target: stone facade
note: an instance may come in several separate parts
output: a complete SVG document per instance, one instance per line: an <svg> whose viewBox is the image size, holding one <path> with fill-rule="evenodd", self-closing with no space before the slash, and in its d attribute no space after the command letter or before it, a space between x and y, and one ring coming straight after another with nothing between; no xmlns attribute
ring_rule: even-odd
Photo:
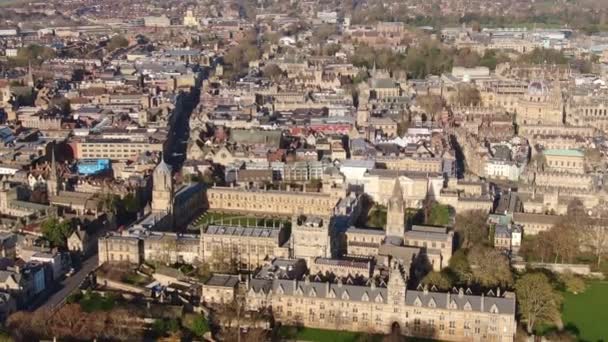
<svg viewBox="0 0 608 342"><path fill-rule="evenodd" d="M373 279L364 284L355 284L348 281L325 282L307 278L303 281L278 279L272 280L252 279L246 283L247 308L254 310L271 307L275 320L285 325L301 325L315 328L383 333L388 333L396 329L405 335L454 341L512 341L516 331L514 295L509 293L502 296L476 296L460 291L444 293L406 289L406 279L396 265L390 269L390 277L388 281Z"/></svg>
<svg viewBox="0 0 608 342"><path fill-rule="evenodd" d="M257 190L241 188L223 187L214 187L206 191L210 209L225 211L234 211L254 213L272 213L276 215L286 215L291 217L294 214L330 216L339 200L343 196L329 192L311 192L289 191L263 190ZM345 195L343 190L341 195Z"/></svg>
<svg viewBox="0 0 608 342"><path fill-rule="evenodd" d="M242 227L215 225L211 225L202 229L200 239L202 257L202 261L211 263L218 262L235 262L242 268L253 269L262 265L267 261L276 258L284 258L289 256L289 247L287 243L289 238L288 232L285 227L276 228L268 227Z"/></svg>

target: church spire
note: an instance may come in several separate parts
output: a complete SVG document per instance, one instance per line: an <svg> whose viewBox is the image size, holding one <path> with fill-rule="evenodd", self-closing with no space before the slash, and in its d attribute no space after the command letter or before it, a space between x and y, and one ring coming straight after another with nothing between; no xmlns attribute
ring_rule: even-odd
<svg viewBox="0 0 608 342"><path fill-rule="evenodd" d="M387 211L386 235L399 238L403 238L403 236L405 225L405 204L403 198L403 191L400 183L397 177L393 190L392 195L388 202Z"/></svg>
<svg viewBox="0 0 608 342"><path fill-rule="evenodd" d="M56 145L53 141L51 149L51 162L49 178L47 181L47 191L49 195L58 195L60 190L61 182L58 171L56 162L55 153L55 149Z"/></svg>
<svg viewBox="0 0 608 342"><path fill-rule="evenodd" d="M56 179L57 177L57 171L55 155L55 146L54 143L51 152L51 173L50 177Z"/></svg>
<svg viewBox="0 0 608 342"><path fill-rule="evenodd" d="M395 201L397 200L401 202L403 201L403 193L401 185L398 178L395 181L391 198L391 200Z"/></svg>

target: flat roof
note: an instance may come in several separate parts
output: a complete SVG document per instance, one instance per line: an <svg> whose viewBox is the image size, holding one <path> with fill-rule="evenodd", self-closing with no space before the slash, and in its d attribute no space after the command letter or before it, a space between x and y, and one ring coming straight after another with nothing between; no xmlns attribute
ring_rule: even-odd
<svg viewBox="0 0 608 342"><path fill-rule="evenodd" d="M584 153L578 150L572 149L548 149L543 151L544 156L545 155L558 156L567 157L584 157Z"/></svg>

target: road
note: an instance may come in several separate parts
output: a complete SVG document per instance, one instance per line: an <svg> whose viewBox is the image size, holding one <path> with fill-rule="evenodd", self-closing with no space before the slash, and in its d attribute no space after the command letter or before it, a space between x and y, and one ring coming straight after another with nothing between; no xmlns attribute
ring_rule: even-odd
<svg viewBox="0 0 608 342"><path fill-rule="evenodd" d="M171 165L175 171L180 170L183 163L186 159L186 152L187 144L183 143L188 141L189 137L190 129L189 123L190 117L199 102L200 94L200 82L188 92L183 92L178 95L176 99L175 107L169 119L169 133L168 140L165 145L164 156L165 161Z"/></svg>
<svg viewBox="0 0 608 342"><path fill-rule="evenodd" d="M30 310L41 308L54 310L64 303L65 299L76 289L78 288L85 279L89 273L96 269L98 265L98 254L96 253L85 260L78 271L70 277L64 279L57 284L55 291L50 297L46 297L42 302L38 301L31 306Z"/></svg>

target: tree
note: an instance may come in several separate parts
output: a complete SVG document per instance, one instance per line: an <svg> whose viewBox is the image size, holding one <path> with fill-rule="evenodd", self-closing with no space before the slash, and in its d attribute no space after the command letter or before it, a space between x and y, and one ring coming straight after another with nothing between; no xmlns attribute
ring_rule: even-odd
<svg viewBox="0 0 608 342"><path fill-rule="evenodd" d="M460 249L455 252L450 259L449 264L448 272L452 274L453 277L457 283L462 284L470 285L473 281L473 274L467 257L466 250Z"/></svg>
<svg viewBox="0 0 608 342"><path fill-rule="evenodd" d="M449 206L436 203L434 203L431 208L427 220L427 224L432 225L444 226L449 224L450 216L450 211Z"/></svg>
<svg viewBox="0 0 608 342"><path fill-rule="evenodd" d="M575 294L581 293L585 291L586 287L584 280L570 272L567 272L560 274L559 279L564 289L569 292Z"/></svg>
<svg viewBox="0 0 608 342"><path fill-rule="evenodd" d="M603 257L608 251L608 220L603 218L594 219L589 217L578 217L576 221L580 222L582 241L582 247L589 250L596 258L596 267L599 268Z"/></svg>
<svg viewBox="0 0 608 342"><path fill-rule="evenodd" d="M592 148L594 149L588 148L590 149L586 149L584 153L585 157L585 161L589 168L594 170L598 169L604 164L603 161L603 156L599 148Z"/></svg>
<svg viewBox="0 0 608 342"><path fill-rule="evenodd" d="M140 204L139 199L137 195L137 193L129 193L121 200L121 204L125 211L129 213L137 213L140 209Z"/></svg>
<svg viewBox="0 0 608 342"><path fill-rule="evenodd" d="M444 102L441 96L435 95L424 95L416 97L417 104L431 117L433 117L440 113L443 108Z"/></svg>
<svg viewBox="0 0 608 342"><path fill-rule="evenodd" d="M487 244L488 240L488 226L487 221L488 217L487 213L481 210L464 211L456 215L455 224L455 230L458 235L460 248L470 249L474 246Z"/></svg>
<svg viewBox="0 0 608 342"><path fill-rule="evenodd" d="M550 65L555 64L560 65L567 64L568 60L561 51L550 49L540 48L536 48L528 54L521 55L518 61L525 64L545 64Z"/></svg>
<svg viewBox="0 0 608 342"><path fill-rule="evenodd" d="M466 49L461 49L456 52L454 59L454 66L459 66L469 68L475 67L475 66L479 65L480 59L480 55L468 48L464 48Z"/></svg>
<svg viewBox="0 0 608 342"><path fill-rule="evenodd" d="M191 319L186 322L185 321L185 326L196 336L200 338L202 338L204 334L210 331L209 325L207 321L202 315L198 314L195 314Z"/></svg>
<svg viewBox="0 0 608 342"><path fill-rule="evenodd" d="M456 92L452 98L452 103L462 106L478 106L481 102L481 96L479 90L473 85L466 85L462 84L457 86Z"/></svg>
<svg viewBox="0 0 608 342"><path fill-rule="evenodd" d="M492 248L481 246L476 246L468 253L467 258L470 265L474 282L485 287L508 286L512 283L513 279L508 258L498 251Z"/></svg>
<svg viewBox="0 0 608 342"><path fill-rule="evenodd" d="M117 49L122 48L129 46L129 42L124 36L120 35L114 35L108 42L106 46L107 50L109 51L113 51Z"/></svg>
<svg viewBox="0 0 608 342"><path fill-rule="evenodd" d="M564 258L569 262L571 262L578 252L580 248L578 222L565 219L549 230L548 234L544 234L546 241L545 241L550 249L554 257L553 263L564 262Z"/></svg>
<svg viewBox="0 0 608 342"><path fill-rule="evenodd" d="M65 220L61 221L56 217L51 217L42 223L41 230L45 239L49 241L53 246L60 247L65 247L67 243L67 238L73 233L73 229L69 221Z"/></svg>
<svg viewBox="0 0 608 342"><path fill-rule="evenodd" d="M23 67L28 66L29 63L36 64L41 64L43 61L54 58L56 55L54 50L48 47L43 46L35 44L33 44L19 49L16 57L10 60L14 65Z"/></svg>
<svg viewBox="0 0 608 342"><path fill-rule="evenodd" d="M262 72L264 76L269 78L274 81L278 80L284 76L284 73L282 69L276 64L267 64L262 70Z"/></svg>
<svg viewBox="0 0 608 342"><path fill-rule="evenodd" d="M443 291L448 290L452 287L452 283L449 277L444 273L440 272L432 271L425 276L421 282L421 283L429 288L435 286L439 290Z"/></svg>
<svg viewBox="0 0 608 342"><path fill-rule="evenodd" d="M547 276L541 273L529 273L522 276L515 284L515 289L518 301L518 310L522 320L526 322L526 327L529 334L533 333L533 329L539 324L560 322L560 311L561 299L560 295L556 293L551 285Z"/></svg>

